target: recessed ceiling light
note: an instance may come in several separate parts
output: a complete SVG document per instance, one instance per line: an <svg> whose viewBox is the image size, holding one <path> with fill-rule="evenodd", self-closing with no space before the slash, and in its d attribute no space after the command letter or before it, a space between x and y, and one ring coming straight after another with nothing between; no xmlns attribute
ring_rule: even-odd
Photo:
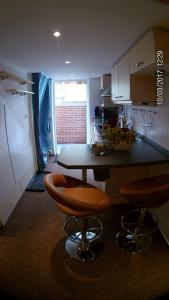
<svg viewBox="0 0 169 300"><path fill-rule="evenodd" d="M61 34L61 33L57 31L53 33L54 36L58 38Z"/></svg>
<svg viewBox="0 0 169 300"><path fill-rule="evenodd" d="M72 62L68 61L65 61L65 64L70 64Z"/></svg>

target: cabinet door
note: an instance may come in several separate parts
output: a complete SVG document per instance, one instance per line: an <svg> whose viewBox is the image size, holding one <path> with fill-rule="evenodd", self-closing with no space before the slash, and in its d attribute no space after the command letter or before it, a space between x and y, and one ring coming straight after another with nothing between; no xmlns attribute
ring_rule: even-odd
<svg viewBox="0 0 169 300"><path fill-rule="evenodd" d="M127 54L120 60L119 65L119 93L118 97L119 101L123 101L131 99L130 98L130 83L129 66L129 54Z"/></svg>
<svg viewBox="0 0 169 300"><path fill-rule="evenodd" d="M132 104L135 105L150 105L152 106L156 104L156 77L153 75L140 75L136 73L137 74L132 74L130 78L130 95L132 100Z"/></svg>
<svg viewBox="0 0 169 300"><path fill-rule="evenodd" d="M118 64L116 64L112 69L111 85L112 100L117 101L118 99L118 93L119 95L118 88Z"/></svg>
<svg viewBox="0 0 169 300"><path fill-rule="evenodd" d="M154 36L153 31L149 31L134 47L130 50L130 74L131 74L155 62L156 56L155 49Z"/></svg>

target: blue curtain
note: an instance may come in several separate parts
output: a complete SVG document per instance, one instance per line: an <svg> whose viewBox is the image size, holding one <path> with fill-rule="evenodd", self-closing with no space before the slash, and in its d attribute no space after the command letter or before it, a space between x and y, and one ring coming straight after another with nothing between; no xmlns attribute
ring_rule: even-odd
<svg viewBox="0 0 169 300"><path fill-rule="evenodd" d="M51 149L51 129L52 131L51 122L51 110L52 106L51 91L51 79L46 76L45 74L41 73L33 73L32 75L32 79L35 84L33 84L33 91L35 94L33 96L33 106L34 126L35 140L37 159L39 171L42 171L45 167L47 163L48 154Z"/></svg>

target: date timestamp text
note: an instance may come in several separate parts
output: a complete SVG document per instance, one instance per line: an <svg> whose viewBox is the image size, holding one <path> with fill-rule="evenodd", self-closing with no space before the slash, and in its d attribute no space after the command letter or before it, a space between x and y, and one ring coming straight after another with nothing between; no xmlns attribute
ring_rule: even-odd
<svg viewBox="0 0 169 300"><path fill-rule="evenodd" d="M162 104L163 102L164 86L164 71L162 70L163 68L164 59L163 58L163 51L161 50L157 50L156 57L156 64L157 68L156 75L156 92L157 100L157 104Z"/></svg>

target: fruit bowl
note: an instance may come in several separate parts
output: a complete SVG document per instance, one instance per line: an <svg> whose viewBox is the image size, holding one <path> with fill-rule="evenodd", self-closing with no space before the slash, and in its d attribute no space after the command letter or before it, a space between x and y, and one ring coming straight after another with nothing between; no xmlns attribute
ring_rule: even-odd
<svg viewBox="0 0 169 300"><path fill-rule="evenodd" d="M134 143L126 143L122 142L117 144L112 144L112 149L116 151L128 151L132 145Z"/></svg>
<svg viewBox="0 0 169 300"><path fill-rule="evenodd" d="M134 142L135 137L135 133L133 130L117 128L108 128L103 131L103 137L107 142L108 146L109 144L110 149L117 151L128 151Z"/></svg>

